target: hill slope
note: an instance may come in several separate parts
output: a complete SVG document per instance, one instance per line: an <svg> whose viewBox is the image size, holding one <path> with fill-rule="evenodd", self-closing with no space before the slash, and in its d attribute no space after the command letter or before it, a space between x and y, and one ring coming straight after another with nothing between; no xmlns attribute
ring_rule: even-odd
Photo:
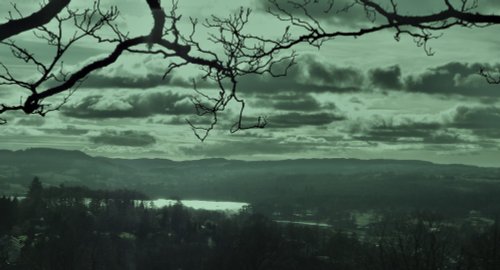
<svg viewBox="0 0 500 270"><path fill-rule="evenodd" d="M210 159L179 162L161 159L118 159L99 157L92 157L82 152L39 148L20 151L0 150L0 194L21 194L34 176L39 176L46 185L82 185L94 188L127 188L139 190L154 197L174 197L219 200L231 200L251 202L266 209L290 209L294 208L322 210L400 207L454 209L468 210L475 209L490 210L500 204L500 169L458 165L442 165L421 161L334 159L316 159L269 161L242 161L219 159Z"/></svg>

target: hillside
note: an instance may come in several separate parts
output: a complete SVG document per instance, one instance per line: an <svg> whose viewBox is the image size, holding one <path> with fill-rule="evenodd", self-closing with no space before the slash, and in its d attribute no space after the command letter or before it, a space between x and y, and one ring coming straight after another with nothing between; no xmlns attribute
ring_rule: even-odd
<svg viewBox="0 0 500 270"><path fill-rule="evenodd" d="M80 185L96 188L127 188L141 191L153 197L178 197L188 199L228 200L250 202L264 211L292 212L307 209L313 209L317 212L327 212L338 209L437 208L441 210L466 212L472 210L493 211L500 203L500 169L458 165L442 165L421 161L334 159L314 159L270 161L242 161L219 159L210 159L180 162L160 159L119 159L90 156L82 152L39 148L20 151L0 150L0 187L3 194L23 194L27 185L35 175L48 185Z"/></svg>

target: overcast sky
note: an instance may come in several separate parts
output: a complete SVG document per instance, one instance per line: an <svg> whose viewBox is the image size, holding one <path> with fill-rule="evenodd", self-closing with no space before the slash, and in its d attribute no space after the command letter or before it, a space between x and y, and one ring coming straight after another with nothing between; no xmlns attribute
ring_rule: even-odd
<svg viewBox="0 0 500 270"><path fill-rule="evenodd" d="M0 128L0 149L23 149L33 147L45 147L82 150L92 155L133 158L139 157L164 158L178 160L216 157L259 160L268 159L353 157L367 159L378 158L427 160L440 163L459 163L498 167L500 159L500 85L489 85L477 74L481 67L497 68L500 61L500 27L474 28L456 28L446 31L442 37L430 43L436 55L429 56L407 36L397 43L389 30L357 38L340 38L328 42L319 50L304 45L296 48L299 55L297 62L287 77L250 76L242 78L239 90L247 102L246 116L251 120L260 115L267 116L269 123L267 128L230 134L229 127L237 116L235 107L224 113L220 123L204 143L196 139L185 119L197 120L189 97L195 94L189 82L197 73L195 67L178 70L165 80L160 79L169 62L152 56L125 56L111 66L91 75L60 111L48 114L45 118L14 113L4 115L10 122ZM253 9L248 32L270 36L281 33L285 26L265 12L266 0L238 1L215 0L199 1L179 2L179 11L186 23L190 15L202 20L213 14L228 15L242 5ZM144 1L114 0L121 12L119 26L133 34L149 33L151 19ZM110 49L86 39L70 51L65 60L68 66L77 66L106 52ZM325 16L319 11L318 16L328 28L354 28L364 23L364 14L354 10L350 15ZM15 39L43 59L49 59L52 49L31 34L23 34ZM14 60L7 47L0 47L0 59L20 77L32 76L34 67ZM412 1L399 1L402 11L415 14L439 9L438 1ZM17 101L27 93L12 87L1 87L0 102ZM484 12L494 12L500 5L494 0L479 2ZM18 8L28 14L37 8L19 0ZM0 3L1 18L7 17L10 7L5 0ZM82 8L87 1L73 0L73 6ZM201 29L197 37L203 41L204 35ZM167 10L171 1L163 1ZM336 1L339 8L345 1Z"/></svg>

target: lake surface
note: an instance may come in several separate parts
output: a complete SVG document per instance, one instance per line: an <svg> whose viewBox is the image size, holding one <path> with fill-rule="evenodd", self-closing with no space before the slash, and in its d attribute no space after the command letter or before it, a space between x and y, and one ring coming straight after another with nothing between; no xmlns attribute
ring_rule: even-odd
<svg viewBox="0 0 500 270"><path fill-rule="evenodd" d="M228 212L235 213L249 206L251 204L240 202L214 201L196 200L181 200L180 202L186 207L203 210L218 211ZM160 208L173 205L178 202L177 200L163 199L158 199L154 200L143 200L145 206L151 206L154 208Z"/></svg>
<svg viewBox="0 0 500 270"><path fill-rule="evenodd" d="M292 224L306 226L314 226L327 228L328 227L332 227L332 226L326 223L313 222L305 221L297 221L279 220L275 220L275 222L280 223L288 224Z"/></svg>

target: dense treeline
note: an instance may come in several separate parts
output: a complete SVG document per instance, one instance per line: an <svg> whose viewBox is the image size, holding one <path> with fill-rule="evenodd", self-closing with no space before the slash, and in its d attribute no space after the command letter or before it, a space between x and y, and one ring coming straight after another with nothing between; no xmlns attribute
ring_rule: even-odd
<svg viewBox="0 0 500 270"><path fill-rule="evenodd" d="M435 213L417 212L411 214L385 213L361 235L339 231L335 229L277 223L262 215L246 212L230 216L220 212L196 211L183 207L180 203L160 209L153 209L134 202L134 196L115 198L100 196L101 192L94 193L95 197L89 197L92 192L76 188L44 188L37 178L32 183L25 200L3 197L0 202L0 269L121 269L232 269L385 269L427 270L444 269L497 269L500 264L500 233L498 224L479 219L463 222L451 221ZM90 201L82 200L83 193Z"/></svg>
<svg viewBox="0 0 500 270"><path fill-rule="evenodd" d="M387 210L408 212L417 209L424 209L446 213L449 216L460 218L467 216L472 209L489 216L493 216L500 211L500 182L496 179L486 179L482 176L477 178L446 175L433 175L425 172L419 173L398 173L386 172L369 174L363 173L344 175L320 174L266 175L242 177L235 179L227 179L220 183L212 186L208 183L202 183L203 187L183 190L178 193L187 196L198 198L222 198L228 200L237 200L250 202L257 211L269 215L275 212L280 212L282 216L289 218L298 212L309 210L314 212L316 217L324 221L334 221L339 212L366 211L374 210L379 211Z"/></svg>

